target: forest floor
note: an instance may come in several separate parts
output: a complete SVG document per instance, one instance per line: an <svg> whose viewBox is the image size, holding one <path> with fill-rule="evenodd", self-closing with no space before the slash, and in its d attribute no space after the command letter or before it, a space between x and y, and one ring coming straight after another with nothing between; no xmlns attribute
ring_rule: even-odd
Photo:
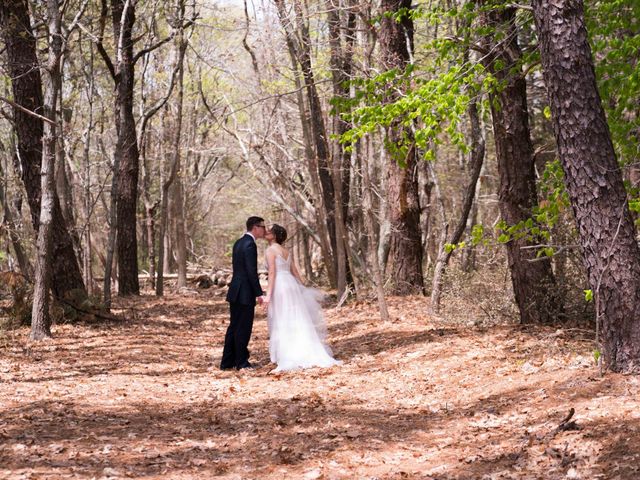
<svg viewBox="0 0 640 480"><path fill-rule="evenodd" d="M14 479L111 478L192 479L640 479L640 377L606 374L602 378L593 364L593 332L574 329L493 325L451 323L429 315L427 298L390 298L391 321L379 322L375 304L358 303L326 310L331 345L342 366L280 374L270 373L265 312L259 308L250 347L256 370L238 372L217 370L229 312L219 289L157 298L150 295L118 301L117 312L125 321L98 325L54 325L52 341L28 344L26 328L0 336L0 478ZM576 411L569 422L562 423L572 408Z"/></svg>

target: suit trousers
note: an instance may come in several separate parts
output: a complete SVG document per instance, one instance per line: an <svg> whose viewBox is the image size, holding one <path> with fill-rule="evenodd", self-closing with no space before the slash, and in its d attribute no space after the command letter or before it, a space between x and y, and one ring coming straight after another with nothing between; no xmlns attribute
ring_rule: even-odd
<svg viewBox="0 0 640 480"><path fill-rule="evenodd" d="M255 305L244 305L236 303L230 303L230 322L226 332L223 353L220 368L224 369L229 368L239 368L243 366L248 362L249 352L247 347L251 336L255 309Z"/></svg>

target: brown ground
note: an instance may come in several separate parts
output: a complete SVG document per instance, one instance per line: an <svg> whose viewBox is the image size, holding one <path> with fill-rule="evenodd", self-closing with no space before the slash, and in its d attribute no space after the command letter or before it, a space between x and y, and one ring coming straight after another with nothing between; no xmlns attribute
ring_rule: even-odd
<svg viewBox="0 0 640 480"><path fill-rule="evenodd" d="M215 290L158 300L150 295L120 303L126 322L97 326L56 326L54 340L29 346L25 329L4 337L0 349L0 478L26 478L317 479L633 479L640 478L640 378L608 374L602 379L593 366L591 332L535 327L502 326L483 328L449 324L429 317L425 298L391 299L392 322L377 322L375 306L360 304L327 311L331 343L344 366L277 375L269 374L266 324L262 310L258 315L251 346L258 369L250 372L222 372L217 369L228 308ZM557 430L571 408L576 410L568 430Z"/></svg>

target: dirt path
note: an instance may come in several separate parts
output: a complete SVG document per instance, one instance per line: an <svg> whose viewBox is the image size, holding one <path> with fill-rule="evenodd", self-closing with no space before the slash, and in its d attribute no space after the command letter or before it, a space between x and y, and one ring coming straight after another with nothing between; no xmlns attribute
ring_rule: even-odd
<svg viewBox="0 0 640 480"><path fill-rule="evenodd" d="M327 311L331 343L343 366L277 375L269 374L266 321L260 312L251 345L252 359L260 368L250 372L222 372L217 369L227 317L227 306L213 290L187 296L170 296L162 300L147 296L119 303L127 322L102 326L56 326L53 341L27 346L25 330L3 339L0 349L0 478L293 479L596 479L640 479L640 377L611 375L600 378L593 367L587 331L497 326L483 329L434 321L426 312L425 298L391 299L392 322L378 323L374 306L358 305ZM578 430L556 430L571 407Z"/></svg>

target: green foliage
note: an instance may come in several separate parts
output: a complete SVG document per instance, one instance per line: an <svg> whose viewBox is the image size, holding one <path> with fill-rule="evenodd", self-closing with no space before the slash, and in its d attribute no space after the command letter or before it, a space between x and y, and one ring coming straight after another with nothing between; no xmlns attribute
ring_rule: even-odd
<svg viewBox="0 0 640 480"><path fill-rule="evenodd" d="M539 191L543 200L533 210L533 217L538 224L542 225L548 230L554 227L557 223L560 217L561 212L570 206L570 200L564 184L564 174L559 160L555 160L546 164L539 185ZM539 232L543 237L548 238L547 234L541 231Z"/></svg>
<svg viewBox="0 0 640 480"><path fill-rule="evenodd" d="M437 4L422 8L406 9L382 14L399 21L409 17L413 20L421 19L446 31L455 30L455 35L440 35L423 47L430 60L417 70L415 65L409 65L405 71L394 69L367 79L360 78L351 82L356 91L353 99L332 99L333 112L340 112L344 120L352 124L352 128L338 139L349 149L363 137L381 129L392 127L397 131L411 129L412 134L394 140L395 146L387 144L388 148L401 165L407 148L414 145L423 153L426 160L434 158L433 149L441 143L448 143L468 154L469 148L461 127L471 99L481 98L483 93L496 93L502 89L507 80L500 82L491 72L505 69L504 60L496 59L489 70L479 61L469 61L469 52L482 36L491 35L497 43L506 34L501 29L475 21L482 10L501 9L506 7L506 2L498 0L478 6L475 2L467 2L459 6ZM524 53L521 63L514 66L512 73L520 75L524 64L535 62L538 53L534 50ZM523 20L518 20L524 25L532 23L530 12ZM493 95L495 109L499 107L497 95ZM480 102L482 109L487 105Z"/></svg>
<svg viewBox="0 0 640 480"><path fill-rule="evenodd" d="M584 290L585 300L586 302L590 302L593 301L593 291L590 289L586 290Z"/></svg>
<svg viewBox="0 0 640 480"><path fill-rule="evenodd" d="M593 354L594 360L596 365L598 365L601 357L601 353L599 349L595 349L593 352Z"/></svg>
<svg viewBox="0 0 640 480"><path fill-rule="evenodd" d="M638 98L640 98L640 3L636 0L614 0L605 2L591 0L586 3L586 11L587 25L593 50L599 90L606 112L613 143L620 160L624 164L635 162L640 151L640 116L638 112Z"/></svg>
<svg viewBox="0 0 640 480"><path fill-rule="evenodd" d="M354 144L364 136L373 132L382 127L398 126L413 127L413 136L400 138L395 148L388 144L392 153L401 153L412 144L426 152L430 152L434 145L441 143L444 136L454 145L464 152L468 152L469 148L463 135L459 129L462 117L466 113L470 99L477 94L481 86L477 78L485 71L481 65L477 64L470 69L453 65L449 71L441 73L430 79L414 79L410 82L412 67L401 73L396 69L385 72L371 79L359 79L354 82L357 89L355 98L344 100L334 99L332 103L342 114L343 118L355 126L344 134L339 141L350 146ZM406 92L398 98L388 98L390 90ZM402 154L395 157L402 158Z"/></svg>

